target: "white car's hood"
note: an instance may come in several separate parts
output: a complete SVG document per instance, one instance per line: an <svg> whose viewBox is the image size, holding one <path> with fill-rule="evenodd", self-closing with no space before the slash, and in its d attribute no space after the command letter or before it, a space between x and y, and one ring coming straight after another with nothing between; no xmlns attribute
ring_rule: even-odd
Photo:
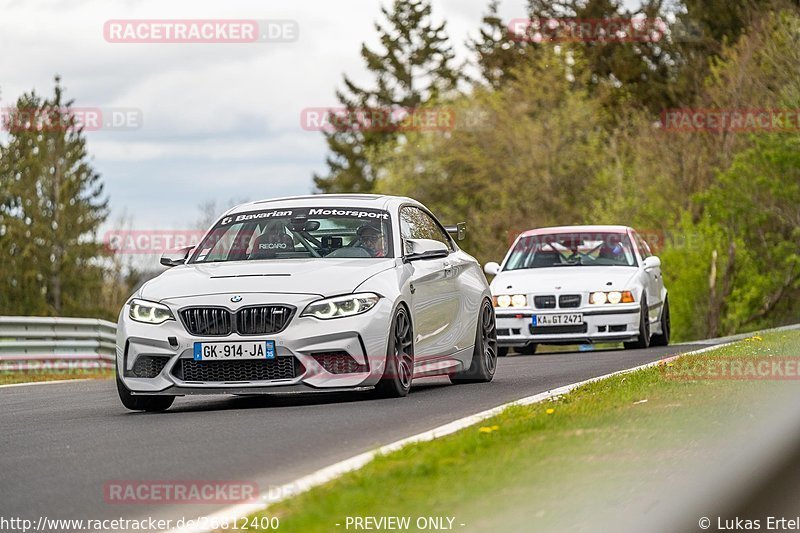
<svg viewBox="0 0 800 533"><path fill-rule="evenodd" d="M323 296L332 296L351 292L365 280L395 265L395 259L326 259L228 262L182 265L169 270L143 285L140 294L142 298L155 301L174 298L232 293L278 293L311 294Z"/></svg>
<svg viewBox="0 0 800 533"><path fill-rule="evenodd" d="M600 267L567 266L561 267L526 269L500 272L491 283L492 292L496 294L556 292L574 291L579 292L591 292L599 290L623 290L639 270L635 267L624 267L618 266Z"/></svg>

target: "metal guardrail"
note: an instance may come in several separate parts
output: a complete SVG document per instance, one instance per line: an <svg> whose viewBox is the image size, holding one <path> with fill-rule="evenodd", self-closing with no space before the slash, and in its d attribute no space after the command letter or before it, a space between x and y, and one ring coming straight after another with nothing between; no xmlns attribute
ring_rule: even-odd
<svg viewBox="0 0 800 533"><path fill-rule="evenodd" d="M48 317L0 316L0 371L23 370L90 368L113 368L116 350L116 324L100 319Z"/></svg>

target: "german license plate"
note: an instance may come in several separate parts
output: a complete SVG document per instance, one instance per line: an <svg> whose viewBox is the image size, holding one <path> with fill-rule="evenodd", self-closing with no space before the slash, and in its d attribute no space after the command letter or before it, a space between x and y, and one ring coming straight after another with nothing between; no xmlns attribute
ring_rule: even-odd
<svg viewBox="0 0 800 533"><path fill-rule="evenodd" d="M570 313L568 314L557 314L537 315L533 315L532 320L532 325L535 327L540 326L563 325L568 325L583 324L583 315L580 313Z"/></svg>
<svg viewBox="0 0 800 533"><path fill-rule="evenodd" d="M265 341L227 342L194 342L194 361L217 361L238 360L271 359L275 359L275 341L269 340Z"/></svg>

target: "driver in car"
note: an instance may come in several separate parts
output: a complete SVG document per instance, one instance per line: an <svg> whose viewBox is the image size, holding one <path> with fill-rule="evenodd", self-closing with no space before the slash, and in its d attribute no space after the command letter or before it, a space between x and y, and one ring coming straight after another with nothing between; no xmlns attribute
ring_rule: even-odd
<svg viewBox="0 0 800 533"><path fill-rule="evenodd" d="M379 228L373 225L366 224L358 228L357 233L362 248L366 249L372 257L377 257L381 258L386 256L385 243L383 234Z"/></svg>

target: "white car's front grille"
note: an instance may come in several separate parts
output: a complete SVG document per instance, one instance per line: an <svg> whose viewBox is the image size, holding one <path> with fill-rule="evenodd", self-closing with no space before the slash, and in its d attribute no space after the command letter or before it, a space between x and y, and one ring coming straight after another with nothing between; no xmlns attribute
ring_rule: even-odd
<svg viewBox="0 0 800 533"><path fill-rule="evenodd" d="M534 297L534 303L536 308L543 309L548 309L556 307L556 299L554 295L540 295Z"/></svg>
<svg viewBox="0 0 800 533"><path fill-rule="evenodd" d="M564 295L559 295L559 308L576 308L580 307L581 303L581 296L573 294L568 294Z"/></svg>

